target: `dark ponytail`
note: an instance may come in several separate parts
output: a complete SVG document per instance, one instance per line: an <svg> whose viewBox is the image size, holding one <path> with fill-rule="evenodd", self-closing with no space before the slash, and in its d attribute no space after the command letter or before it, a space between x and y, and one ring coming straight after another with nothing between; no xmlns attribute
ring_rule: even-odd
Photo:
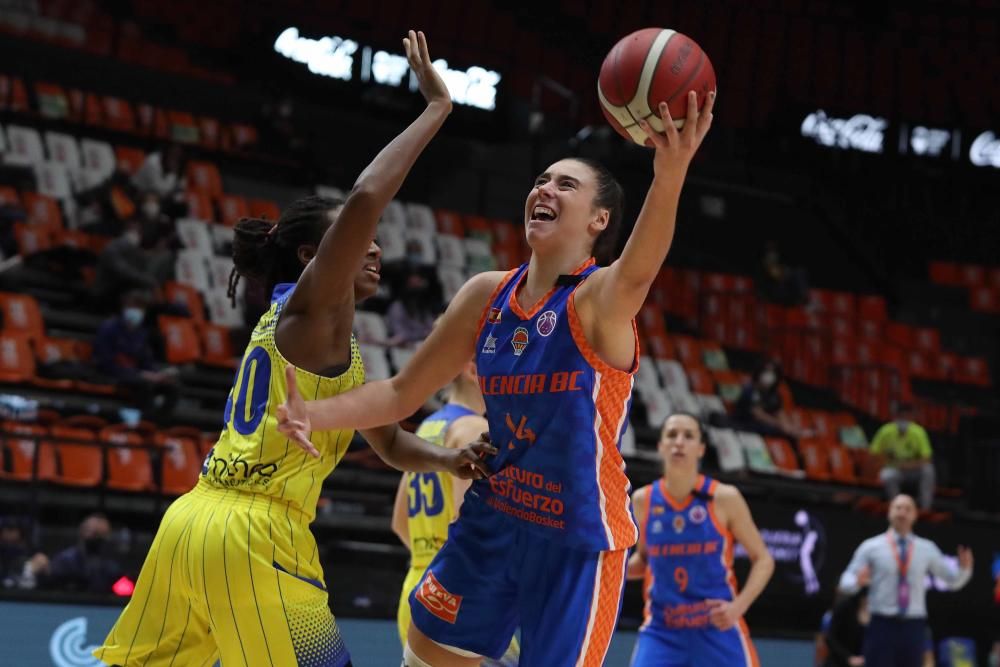
<svg viewBox="0 0 1000 667"><path fill-rule="evenodd" d="M230 275L227 294L234 305L240 277L262 284L270 294L276 284L283 282L296 282L300 276L304 267L299 259L298 250L301 245L318 245L330 223L328 212L344 204L342 200L328 197L308 196L295 202L285 209L277 222L254 218L243 218L235 225L233 245L233 269Z"/></svg>
<svg viewBox="0 0 1000 667"><path fill-rule="evenodd" d="M597 192L594 198L594 206L598 208L605 208L610 212L607 226L596 238L592 249L592 253L598 265L607 266L617 258L619 238L624 214L624 192L622 187L608 169L602 164L592 159L584 157L573 157L572 159L585 165L593 171L596 178Z"/></svg>

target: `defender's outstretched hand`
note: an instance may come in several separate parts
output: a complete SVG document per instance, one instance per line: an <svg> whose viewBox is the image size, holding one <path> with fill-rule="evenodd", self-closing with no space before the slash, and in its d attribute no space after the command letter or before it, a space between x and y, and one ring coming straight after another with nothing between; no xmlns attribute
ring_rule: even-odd
<svg viewBox="0 0 1000 667"><path fill-rule="evenodd" d="M450 473L462 479L484 479L492 474L484 462L485 457L497 454L498 450L491 444L488 432L480 435L479 439L463 448L448 450L451 456L446 464Z"/></svg>
<svg viewBox="0 0 1000 667"><path fill-rule="evenodd" d="M286 402L277 408L278 430L289 438L310 455L317 458L321 455L310 440L311 425L306 408L305 402L297 388L296 371L295 367L289 364L285 368L287 391Z"/></svg>
<svg viewBox="0 0 1000 667"><path fill-rule="evenodd" d="M428 49L426 38L423 32L410 30L407 38L403 38L403 44L410 67L417 78L420 91L429 105L435 102L445 105L450 109L452 105L450 94L445 83L433 65Z"/></svg>

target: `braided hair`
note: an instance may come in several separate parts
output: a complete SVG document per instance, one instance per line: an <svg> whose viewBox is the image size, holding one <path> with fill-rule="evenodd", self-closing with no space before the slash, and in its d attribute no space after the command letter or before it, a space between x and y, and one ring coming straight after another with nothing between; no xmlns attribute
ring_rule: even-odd
<svg viewBox="0 0 1000 667"><path fill-rule="evenodd" d="M277 222L255 218L243 218L235 225L233 245L233 268L230 274L227 294L234 306L240 277L263 284L269 294L278 283L297 281L304 268L298 256L298 248L302 245L318 245L330 223L328 212L344 204L342 199L314 195L297 200L283 211Z"/></svg>

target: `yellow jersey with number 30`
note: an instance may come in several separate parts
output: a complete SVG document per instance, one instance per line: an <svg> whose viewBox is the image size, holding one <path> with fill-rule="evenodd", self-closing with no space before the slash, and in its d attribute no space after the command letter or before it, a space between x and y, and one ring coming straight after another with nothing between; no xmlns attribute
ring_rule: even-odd
<svg viewBox="0 0 1000 667"><path fill-rule="evenodd" d="M239 368L225 408L223 430L218 441L204 461L201 479L215 486L270 496L301 510L311 521L314 517L318 498L324 480L332 471L346 452L354 434L354 430L340 430L312 433L311 438L322 456L314 459L277 430L276 408L286 400L287 392L284 370L288 362L276 347L274 334L282 311L293 291L295 284L287 283L275 286L270 308L260 319L252 334ZM337 377L324 377L300 369L296 370L298 389L306 400L316 400L346 392L365 383L365 374L359 348L352 335L350 366Z"/></svg>

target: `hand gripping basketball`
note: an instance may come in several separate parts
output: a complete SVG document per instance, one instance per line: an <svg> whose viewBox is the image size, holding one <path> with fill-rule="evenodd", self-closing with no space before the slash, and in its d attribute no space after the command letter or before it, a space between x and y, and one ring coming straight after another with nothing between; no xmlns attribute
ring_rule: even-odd
<svg viewBox="0 0 1000 667"><path fill-rule="evenodd" d="M662 101L657 108L663 121L664 130L662 134L655 131L646 119L637 120L639 125L648 138L648 142L655 148L654 165L654 173L658 174L680 168L684 172L710 129L713 118L712 112L716 97L715 91L709 92L703 109L699 112L696 91L689 91L687 115L683 129L677 129L670 114L668 104Z"/></svg>
<svg viewBox="0 0 1000 667"><path fill-rule="evenodd" d="M287 395L286 402L277 407L278 430L294 442L311 456L318 458L320 453L309 439L311 431L311 424L304 399L298 391L295 367L289 364L285 370L286 377Z"/></svg>

